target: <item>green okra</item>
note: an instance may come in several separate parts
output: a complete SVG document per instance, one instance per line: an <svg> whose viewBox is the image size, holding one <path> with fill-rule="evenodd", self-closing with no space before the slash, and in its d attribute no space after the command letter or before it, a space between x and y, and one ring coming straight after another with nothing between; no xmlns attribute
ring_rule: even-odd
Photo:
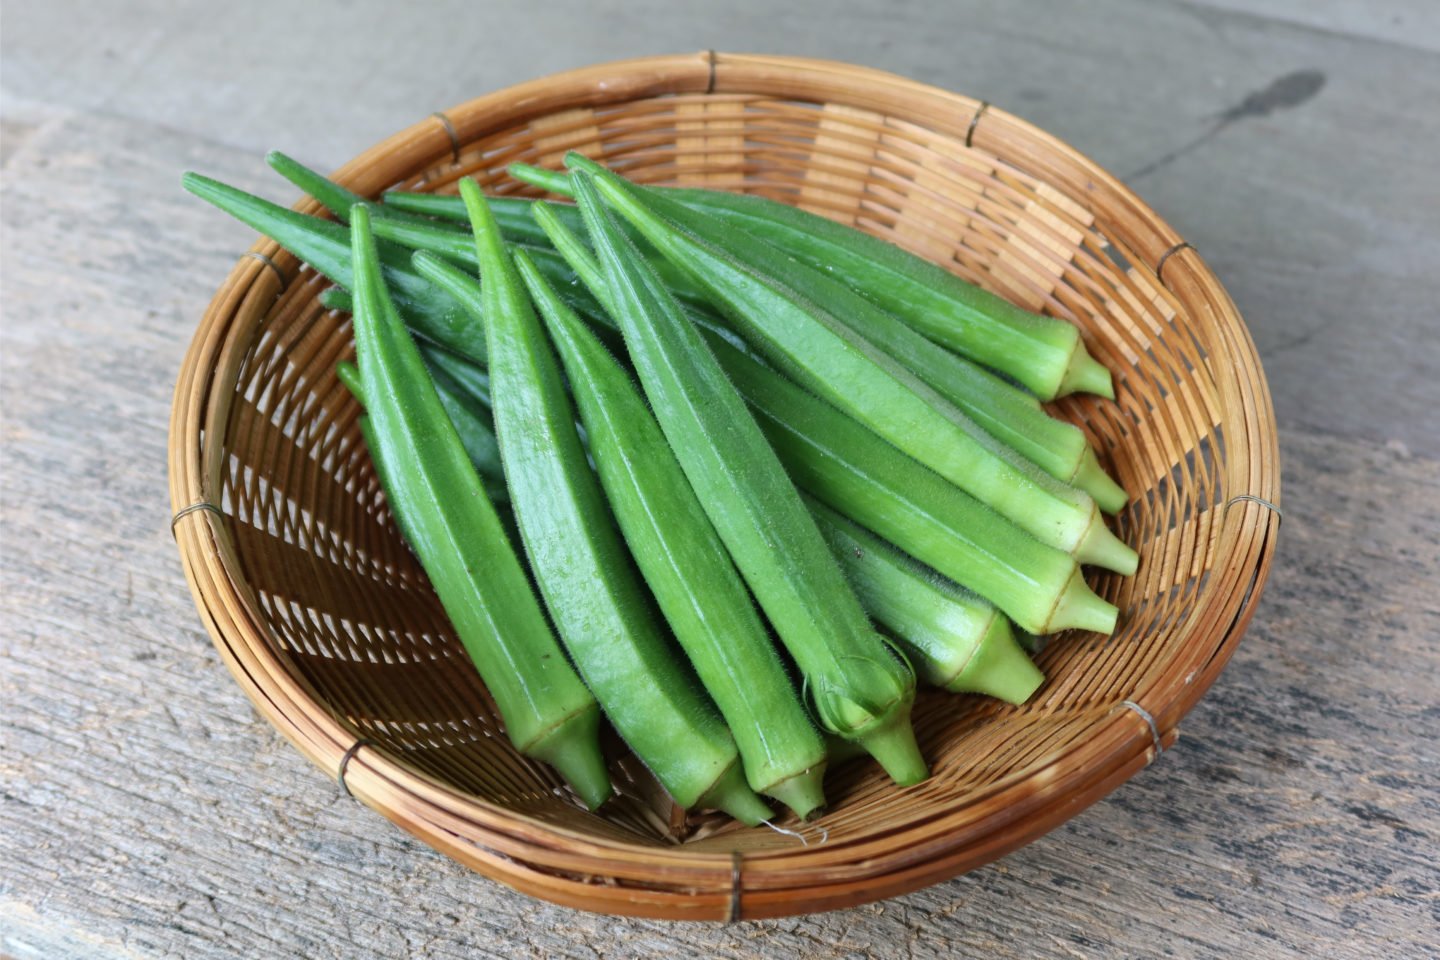
<svg viewBox="0 0 1440 960"><path fill-rule="evenodd" d="M344 363L338 373L364 409L362 428L395 521L425 570L457 634L498 707L507 736L519 751L555 766L589 808L598 807L612 792L598 740L599 709L557 644L496 511L430 383L420 355L386 291L382 266L365 211L358 209L350 233L353 239L354 331L358 368Z"/></svg>
<svg viewBox="0 0 1440 960"><path fill-rule="evenodd" d="M422 344L420 350L435 389L467 453L494 501L508 501L509 495L505 483L499 448L490 411L488 374L471 363L432 345Z"/></svg>
<svg viewBox="0 0 1440 960"><path fill-rule="evenodd" d="M1007 618L989 602L930 571L890 544L812 499L807 503L866 609L897 638L923 681L948 691L982 693L1015 704L1024 704L1045 679L1019 646Z"/></svg>
<svg viewBox="0 0 1440 960"><path fill-rule="evenodd" d="M710 520L799 668L821 729L860 741L900 784L917 783L928 775L909 721L914 692L914 674L892 656L869 622L809 514L755 422L694 327L603 206L587 174L575 177L577 199L606 277L605 292L595 291L613 310L652 409Z"/></svg>
<svg viewBox="0 0 1440 960"><path fill-rule="evenodd" d="M460 186L471 216L483 284L433 254L416 253L416 269L484 319L496 426L512 505L540 591L577 668L619 734L681 806L715 806L751 825L770 817L770 812L746 784L734 741L716 711L658 629L647 598L614 527L602 490L585 457L558 364L478 187L468 178Z"/></svg>
<svg viewBox="0 0 1440 960"><path fill-rule="evenodd" d="M349 231L340 223L299 213L201 175L186 172L181 181L185 189L271 238L285 249L342 288L354 290ZM376 243L384 283L395 305L408 326L420 336L480 363L485 361L484 331L448 294L421 279L410 264L410 253L390 243Z"/></svg>
<svg viewBox="0 0 1440 960"><path fill-rule="evenodd" d="M270 151L266 156L266 162L271 168L312 197L343 223L348 223L350 211L355 205L370 202L367 198L328 178L279 151ZM372 218L381 215L380 211L372 210ZM388 208L387 212L402 213L396 208Z"/></svg>
<svg viewBox="0 0 1440 960"><path fill-rule="evenodd" d="M533 202L527 201L521 209L529 229L522 231L511 225L519 218L512 215L502 222L497 216L497 223L512 246L525 252L567 302L585 312L595 312L594 303L587 291L577 284L573 273L556 253L546 245L546 239L529 212ZM393 218L373 220L377 236L413 250L426 250L464 266L475 266L475 251L468 235L459 234L448 225ZM663 258L651 256L650 262L668 288L691 303L703 303L704 294L685 273ZM501 201L487 198L487 202L497 206Z"/></svg>
<svg viewBox="0 0 1440 960"><path fill-rule="evenodd" d="M427 342L419 341L418 346L434 387L466 451L492 499L498 503L509 499L491 417L488 374L474 363ZM349 292L338 286L323 290L318 299L327 309L353 313L354 300Z"/></svg>
<svg viewBox="0 0 1440 960"><path fill-rule="evenodd" d="M1112 633L1119 611L1088 588L1076 559L1039 541L843 413L770 370L717 336L710 336L709 343L730 379L750 404L778 456L799 486L850 519L869 529L946 576L992 602L1021 627L1037 634L1072 628Z"/></svg>
<svg viewBox="0 0 1440 960"><path fill-rule="evenodd" d="M633 193L654 212L746 268L778 280L804 300L832 316L899 363L962 412L969 420L959 422L962 429L982 431L1062 482L1075 486L1091 495L1106 513L1117 512L1129 499L1122 488L1106 474L1083 432L1076 426L1048 415L1034 396L1010 384L976 364L944 349L826 272L817 270L763 239L737 229L725 221L696 211L677 201L662 189L638 187ZM604 168L576 157L576 166L599 174Z"/></svg>
<svg viewBox="0 0 1440 960"><path fill-rule="evenodd" d="M656 188L689 208L724 219L754 238L768 241L815 267L834 274L930 339L1020 382L1044 401L1075 392L1088 392L1114 399L1112 375L1087 352L1076 328L1066 321L1029 312L891 243L812 213L763 197L702 189L665 187ZM394 192L385 194L387 205L446 218L464 214L455 198ZM510 168L513 176L559 194L570 193L565 175L520 164Z"/></svg>
<svg viewBox="0 0 1440 960"><path fill-rule="evenodd" d="M523 251L514 253L514 261L547 327L569 378L601 483L631 552L673 632L729 726L740 751L749 785L757 792L775 796L803 818L823 807L824 744L811 724L736 569L633 380L583 321L566 305Z"/></svg>
<svg viewBox="0 0 1440 960"><path fill-rule="evenodd" d="M1078 558L1126 574L1133 573L1139 557L1106 527L1100 510L1091 497L1054 479L974 425L961 411L838 319L803 298L778 280L756 273L654 213L626 181L603 169L591 174L606 203L641 232L655 249L707 289L715 305L771 363L1042 541Z"/></svg>
<svg viewBox="0 0 1440 960"><path fill-rule="evenodd" d="M701 327L701 334L730 383L742 394L795 484L854 521L877 532L910 554L991 601L1033 633L1075 628L1112 632L1118 612L1089 589L1074 558L1039 542L829 404L791 382L713 329ZM538 204L534 216L583 282L603 299L609 296L600 267L578 237L567 229L550 204Z"/></svg>
<svg viewBox="0 0 1440 960"><path fill-rule="evenodd" d="M1074 392L1088 392L1114 399L1111 374L1089 354L1073 323L1027 311L889 242L813 213L763 197L703 189L665 187L656 189L689 208L724 219L753 239L769 241L812 266L843 278L845 282L934 341L1017 380L1045 401ZM555 192L568 192L558 174L521 164L510 168L513 176Z"/></svg>
<svg viewBox="0 0 1440 960"><path fill-rule="evenodd" d="M1073 485L1091 495L1104 512L1115 513L1127 503L1128 495L1104 470L1081 429L1047 414L1034 395L1013 385L974 362L945 349L829 273L797 259L769 241L742 231L715 229L718 220L673 198L668 188L643 187L643 196L661 215L716 246L742 264L763 274L783 265L785 283L797 293L839 319L910 370L989 434L1061 481ZM521 230L525 209L536 201L518 198L496 200L497 217L508 236L539 244L532 228ZM419 194L387 194L387 200L404 210L417 209L448 218L456 213L453 198ZM542 175L549 190L569 195L568 175L517 164L511 167L512 174L533 183ZM668 273L664 276L672 291L688 303L700 303L705 297L688 277ZM578 211L568 206L553 206L554 213L571 231L578 229Z"/></svg>
<svg viewBox="0 0 1440 960"><path fill-rule="evenodd" d="M467 222L468 218L463 202L459 196L412 192L389 191L382 195L383 207L396 212L428 217L441 222ZM487 198L491 204L492 212L508 240L533 245L542 245L546 238L532 217L532 208L536 201L525 197L495 196ZM583 227L578 209L570 205L559 212L568 229L578 233ZM566 196L569 195L568 174L557 174L564 179Z"/></svg>

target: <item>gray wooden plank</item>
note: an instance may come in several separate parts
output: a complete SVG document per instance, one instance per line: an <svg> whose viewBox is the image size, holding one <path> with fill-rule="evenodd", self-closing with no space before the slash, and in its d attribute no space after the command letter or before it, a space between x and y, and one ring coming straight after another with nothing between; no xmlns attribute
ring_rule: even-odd
<svg viewBox="0 0 1440 960"><path fill-rule="evenodd" d="M1356 3L1349 0L1190 0L1193 6L1215 8L1229 12L1274 20L1322 31L1440 52L1440 7L1426 0L1387 0Z"/></svg>
<svg viewBox="0 0 1440 960"><path fill-rule="evenodd" d="M206 299L251 235L179 192L174 173L191 165L251 188L269 182L254 151L226 149L162 127L91 114L45 120L9 162L0 196L6 322L0 332L0 407L4 407L0 640L0 951L20 957L566 957L690 955L725 957L1311 957L1322 948L1332 959L1433 956L1440 885L1429 853L1440 830L1440 716L1432 700L1440 622L1433 586L1440 569L1440 463L1406 450L1295 427L1285 431L1288 511L1274 578L1250 635L1212 693L1186 721L1179 746L1105 802L994 866L895 901L814 917L720 927L594 917L536 902L468 873L347 799L251 712L201 633L166 530L165 432L174 372Z"/></svg>

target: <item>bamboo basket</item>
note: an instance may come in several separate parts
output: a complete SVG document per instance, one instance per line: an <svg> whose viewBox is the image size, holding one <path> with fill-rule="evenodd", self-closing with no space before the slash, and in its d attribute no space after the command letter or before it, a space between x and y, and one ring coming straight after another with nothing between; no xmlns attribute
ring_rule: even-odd
<svg viewBox="0 0 1440 960"><path fill-rule="evenodd" d="M502 170L513 160L552 165L574 147L640 180L762 193L882 235L1018 303L1078 323L1091 352L1114 372L1118 399L1066 398L1055 409L1084 428L1132 499L1116 528L1142 555L1136 576L1092 575L1091 584L1124 612L1113 637L1073 633L1054 639L1038 660L1049 679L1027 706L922 692L914 720L933 778L901 791L865 760L839 765L826 781L832 808L815 824L778 823L799 837L674 808L644 769L617 748L613 766L622 795L598 814L586 813L551 771L518 755L499 731L493 706L387 513L357 428L357 407L332 372L352 352L347 320L316 303L325 281L263 239L236 263L204 315L177 382L169 443L174 530L200 614L228 668L264 717L359 800L446 854L525 893L585 910L663 918L733 920L829 910L903 894L982 865L1038 837L1121 785L1176 740L1178 723L1225 665L1249 622L1267 576L1278 530L1279 466L1271 401L1253 343L1231 300L1196 251L1110 174L1053 137L988 104L876 71L825 61L706 52L605 64L522 84L433 115L347 163L335 176L362 195L391 188L452 191L459 176L474 175L493 192L523 192Z"/></svg>

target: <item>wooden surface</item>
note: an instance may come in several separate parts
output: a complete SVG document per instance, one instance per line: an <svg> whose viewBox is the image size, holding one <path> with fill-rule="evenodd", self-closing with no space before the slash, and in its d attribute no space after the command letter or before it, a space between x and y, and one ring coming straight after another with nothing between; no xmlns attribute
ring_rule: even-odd
<svg viewBox="0 0 1440 960"><path fill-rule="evenodd" d="M1440 38L1429 4L1394 2L1361 19L1342 4L1174 4L883 5L841 15L816 0L762 15L760 5L630 4L614 15L579 2L547 5L564 15L542 32L525 19L534 4L444 5L387 29L393 6L366 1L339 7L346 23L328 27L312 5L253 3L242 8L143 4L6 3L0 40L0 285L0 625L0 956L17 957L926 957L1426 957L1440 951L1440 718L1435 679L1440 662L1440 428L1440 351L1434 340L1440 285L1440 192L1432 167L1440 141ZM988 868L904 898L820 917L722 926L608 920L535 902L465 871L352 802L256 717L220 664L197 620L167 528L165 433L174 372L205 302L252 235L179 192L179 171L193 168L288 201L294 196L263 169L269 146L329 167L431 110L552 70L619 56L708 46L826 56L874 65L994 101L1061 136L1124 176L1207 257L1248 319L1270 376L1282 431L1286 517L1271 585L1238 655L1156 765L1059 830Z"/></svg>

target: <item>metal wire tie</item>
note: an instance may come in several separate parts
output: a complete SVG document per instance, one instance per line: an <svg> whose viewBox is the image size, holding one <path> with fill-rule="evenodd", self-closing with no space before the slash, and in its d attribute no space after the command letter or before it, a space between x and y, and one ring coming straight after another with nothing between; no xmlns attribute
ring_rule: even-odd
<svg viewBox="0 0 1440 960"><path fill-rule="evenodd" d="M1151 735L1154 754L1151 760L1147 761L1147 766L1160 756L1164 751L1158 727L1152 714L1133 700L1125 699L1119 706L1132 710L1144 720L1148 727Z"/></svg>
<svg viewBox="0 0 1440 960"><path fill-rule="evenodd" d="M1191 243L1187 241L1180 241L1165 251L1158 260L1155 269L1158 281L1164 285L1163 274L1163 268L1169 258L1174 255L1186 249L1195 250L1198 254L1198 249Z"/></svg>
<svg viewBox="0 0 1440 960"><path fill-rule="evenodd" d="M354 798L353 794L349 788L345 778L348 764L362 746L376 746L375 741L363 737L356 740L345 752L341 758L336 777L338 784L348 797Z"/></svg>
<svg viewBox="0 0 1440 960"><path fill-rule="evenodd" d="M741 851L732 851L731 887L727 914L725 922L730 924L740 919L741 897L741 876L743 855Z"/></svg>
<svg viewBox="0 0 1440 960"><path fill-rule="evenodd" d="M172 538L177 537L176 527L180 519L189 514L202 510L209 510L222 519L226 518L223 510L218 506L207 501L199 501L181 509L174 514L170 523Z"/></svg>
<svg viewBox="0 0 1440 960"><path fill-rule="evenodd" d="M1279 506L1263 498L1249 494L1240 494L1227 501L1222 514L1222 522L1231 506L1240 501L1253 501L1269 509L1277 515L1277 531L1283 523L1283 511Z"/></svg>
<svg viewBox="0 0 1440 960"><path fill-rule="evenodd" d="M280 284L281 291L282 293L288 284L288 279L278 265L268 255L253 251L246 251L241 258L251 258L256 260L269 267L277 278Z"/></svg>
<svg viewBox="0 0 1440 960"><path fill-rule="evenodd" d="M448 136L452 147L453 162L458 165L461 157L461 144L454 126L452 122L444 112L433 112L431 116L439 120Z"/></svg>
<svg viewBox="0 0 1440 960"><path fill-rule="evenodd" d="M965 138L965 144L966 148L972 148L973 144L973 137L979 121L982 115L987 111L990 106L990 101L981 101L970 121Z"/></svg>

